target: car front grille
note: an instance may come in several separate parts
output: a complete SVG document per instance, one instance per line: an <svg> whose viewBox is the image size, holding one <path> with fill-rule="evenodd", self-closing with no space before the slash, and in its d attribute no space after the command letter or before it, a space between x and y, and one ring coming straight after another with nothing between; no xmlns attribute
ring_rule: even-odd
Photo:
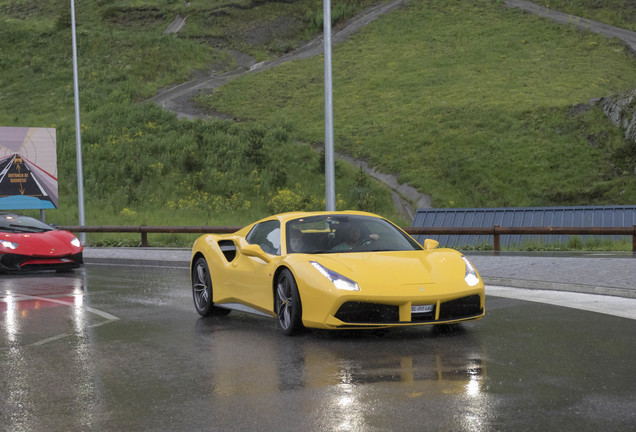
<svg viewBox="0 0 636 432"><path fill-rule="evenodd" d="M440 309L439 320L449 320L469 317L481 314L483 311L481 307L481 300L479 295L473 295L446 302L440 304Z"/></svg>
<svg viewBox="0 0 636 432"><path fill-rule="evenodd" d="M334 317L348 325L355 324L394 324L401 323L405 324L408 322L400 322L399 317L399 306L381 304L364 302L344 302ZM429 323L442 322L475 317L483 314L483 310L481 306L481 299L479 295L471 295L439 304L439 318L435 319L436 313L436 309L426 313L416 313L412 314L410 323Z"/></svg>
<svg viewBox="0 0 636 432"><path fill-rule="evenodd" d="M395 306L362 302L345 302L339 309L335 316L338 319L346 323L360 323L364 324L377 323L395 323L399 321L399 307Z"/></svg>

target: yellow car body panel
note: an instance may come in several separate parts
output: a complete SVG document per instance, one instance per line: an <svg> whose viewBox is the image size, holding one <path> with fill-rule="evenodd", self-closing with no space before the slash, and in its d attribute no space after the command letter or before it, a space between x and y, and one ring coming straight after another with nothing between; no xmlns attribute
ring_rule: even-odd
<svg viewBox="0 0 636 432"><path fill-rule="evenodd" d="M213 302L219 306L229 303L239 303L275 317L272 283L272 273L275 269L279 260L267 263L260 259L237 253L235 259L229 262L225 259L222 251L218 244L218 240L230 240L236 244L246 246L245 240L239 236L233 235L205 235L196 240L193 247L193 258L199 254L204 256L210 268L213 287Z"/></svg>
<svg viewBox="0 0 636 432"><path fill-rule="evenodd" d="M289 213L270 217L248 226L233 234L215 235L203 235L194 242L192 253L192 264L200 256L204 257L210 269L214 305L221 307L225 304L239 304L276 318L275 301L276 277L283 268L291 271L297 285L302 305L302 324L307 327L327 329L349 328L372 328L451 323L482 318L485 311L485 292L483 282L475 270L470 282L466 279L468 263L458 251L443 248L394 251L369 251L334 253L287 253L286 222L323 215L374 217L378 216L362 212L313 212L309 213ZM247 241L246 237L257 223L280 223L280 244L276 253L267 253ZM318 265L354 281L360 289L356 291L339 289L317 269ZM358 307L374 309L371 314L391 313L393 318L386 320L342 320L348 316L362 316L354 309ZM431 312L413 313L414 306L422 306ZM307 229L313 234L322 234L320 229ZM465 306L463 302L471 302L471 307Z"/></svg>

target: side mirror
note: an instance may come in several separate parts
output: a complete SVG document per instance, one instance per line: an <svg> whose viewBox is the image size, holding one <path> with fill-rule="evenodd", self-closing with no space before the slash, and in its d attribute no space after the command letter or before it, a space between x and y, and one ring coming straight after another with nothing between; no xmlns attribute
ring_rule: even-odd
<svg viewBox="0 0 636 432"><path fill-rule="evenodd" d="M271 259L262 249L259 245L255 244L248 244L240 249L240 252L246 256L255 257L260 259L267 263L271 262Z"/></svg>
<svg viewBox="0 0 636 432"><path fill-rule="evenodd" d="M424 249L427 250L431 250L436 248L439 246L439 242L433 239L426 239L424 242Z"/></svg>

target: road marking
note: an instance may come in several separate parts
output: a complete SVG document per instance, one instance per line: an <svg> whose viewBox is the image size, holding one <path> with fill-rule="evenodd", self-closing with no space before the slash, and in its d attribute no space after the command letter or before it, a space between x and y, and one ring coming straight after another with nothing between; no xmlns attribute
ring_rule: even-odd
<svg viewBox="0 0 636 432"><path fill-rule="evenodd" d="M99 322L88 326L87 328L95 328L120 320L120 318L104 311L94 308L86 306L80 306L85 310L91 313L99 316L105 319L105 321ZM15 295L14 298L16 302L23 300L31 300L44 301L74 308L79 307L75 304L49 297L22 295ZM72 335L64 333L29 344L28 346L38 346L67 337Z"/></svg>
<svg viewBox="0 0 636 432"><path fill-rule="evenodd" d="M106 263L106 262L88 262L85 264L101 266L126 267L132 267L136 268L140 267L147 268L154 268L177 269L189 269L189 263L185 262L182 264L176 263L172 265L163 265L147 264L143 262L137 262L133 264ZM151 262L159 262L159 260L154 260Z"/></svg>
<svg viewBox="0 0 636 432"><path fill-rule="evenodd" d="M15 295L15 297L19 302L19 299L35 300L39 300L46 301L67 306L72 307L76 307L74 303L71 303L55 299L55 298L37 296L21 295ZM84 309L90 312L100 316L108 320L115 321L120 319L113 315L103 311L93 308L84 305Z"/></svg>
<svg viewBox="0 0 636 432"><path fill-rule="evenodd" d="M486 294L498 297L502 297L549 304L611 315L629 319L636 319L636 299L611 296L558 291L537 290L499 286L492 286L488 285L486 288Z"/></svg>

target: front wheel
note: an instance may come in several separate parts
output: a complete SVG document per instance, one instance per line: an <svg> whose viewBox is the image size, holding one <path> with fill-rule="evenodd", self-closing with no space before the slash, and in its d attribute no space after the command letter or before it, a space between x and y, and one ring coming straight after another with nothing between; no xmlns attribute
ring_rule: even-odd
<svg viewBox="0 0 636 432"><path fill-rule="evenodd" d="M284 333L288 335L295 334L303 328L302 321L302 307L300 297L295 279L289 270L283 269L279 275L276 282L275 303L279 324Z"/></svg>
<svg viewBox="0 0 636 432"><path fill-rule="evenodd" d="M217 307L214 306L212 294L212 286L209 268L206 261L203 257L199 257L192 269L192 284L193 296L195 308L198 314L204 317L212 315L227 315L231 310Z"/></svg>

